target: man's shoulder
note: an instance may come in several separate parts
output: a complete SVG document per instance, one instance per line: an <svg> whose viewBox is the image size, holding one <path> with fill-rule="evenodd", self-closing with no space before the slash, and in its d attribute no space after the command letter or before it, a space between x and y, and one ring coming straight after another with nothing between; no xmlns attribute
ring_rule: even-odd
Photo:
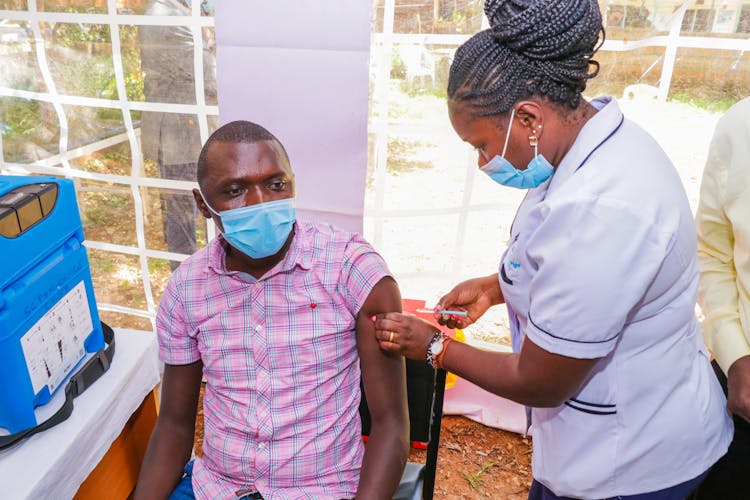
<svg viewBox="0 0 750 500"><path fill-rule="evenodd" d="M367 242L361 234L343 229L329 223L304 220L298 220L298 227L303 240L303 244L307 246L314 252L318 251L329 254L332 250L338 252L344 252L353 248L364 247L374 251L369 242Z"/></svg>
<svg viewBox="0 0 750 500"><path fill-rule="evenodd" d="M382 257L364 237L358 233L346 230L324 222L299 221L300 247L303 261L308 268L326 269L330 271L338 268L337 274L353 267L360 269L386 268Z"/></svg>
<svg viewBox="0 0 750 500"><path fill-rule="evenodd" d="M297 224L301 232L307 235L319 237L325 239L348 238L355 234L342 228L326 222L307 220L309 219L298 219Z"/></svg>

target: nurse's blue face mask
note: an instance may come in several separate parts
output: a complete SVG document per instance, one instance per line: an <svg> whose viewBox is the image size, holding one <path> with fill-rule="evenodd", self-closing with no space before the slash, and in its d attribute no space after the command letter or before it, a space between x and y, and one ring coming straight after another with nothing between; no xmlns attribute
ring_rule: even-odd
<svg viewBox="0 0 750 500"><path fill-rule="evenodd" d="M515 112L513 107L509 122L502 154L494 156L490 161L479 169L485 173L493 180L502 185L522 189L529 189L537 187L547 180L554 172L554 168L542 155L538 154L538 148L536 143L533 144L534 150L534 157L529 163L525 170L518 170L504 157L507 149Z"/></svg>
<svg viewBox="0 0 750 500"><path fill-rule="evenodd" d="M259 259L271 256L280 251L289 236L296 219L295 200L290 198L257 204L218 212L211 207L203 195L203 200L209 210L221 218L223 229L222 233L225 239L235 248L246 255L254 259Z"/></svg>

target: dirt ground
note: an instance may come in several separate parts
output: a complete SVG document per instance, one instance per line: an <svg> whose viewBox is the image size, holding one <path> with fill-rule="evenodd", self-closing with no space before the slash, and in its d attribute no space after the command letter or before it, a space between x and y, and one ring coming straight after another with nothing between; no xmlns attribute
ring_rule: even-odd
<svg viewBox="0 0 750 500"><path fill-rule="evenodd" d="M475 499L490 498L496 500L517 500L526 499L531 481L531 440L516 434L485 426L462 416L444 416L442 423L434 495L435 499ZM195 450L198 455L202 454L203 426L202 399L200 400L195 439ZM426 450L412 449L408 460L424 464L426 457Z"/></svg>
<svg viewBox="0 0 750 500"><path fill-rule="evenodd" d="M477 499L484 498L517 500L526 499L531 481L531 442L520 435L488 427L461 416L445 416L442 421L439 453L435 487L435 498L446 499ZM421 450L411 450L410 461L424 462L426 452Z"/></svg>

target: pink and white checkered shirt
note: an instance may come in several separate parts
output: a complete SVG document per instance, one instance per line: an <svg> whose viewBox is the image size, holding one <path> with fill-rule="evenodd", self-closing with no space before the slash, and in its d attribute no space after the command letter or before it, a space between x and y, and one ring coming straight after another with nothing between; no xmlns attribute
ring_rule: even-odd
<svg viewBox="0 0 750 500"><path fill-rule="evenodd" d="M195 461L192 482L196 498L215 500L235 497L235 490L254 487L267 499L332 499L355 497L363 453L358 407L360 400L360 368L355 336L356 315L377 281L390 274L384 261L363 238L327 225L297 221L294 238L286 257L258 281L246 274L225 270L225 240L219 236L183 263L173 274L160 305L156 320L161 359L167 364L180 365L202 360L207 383L204 398L204 457Z"/></svg>

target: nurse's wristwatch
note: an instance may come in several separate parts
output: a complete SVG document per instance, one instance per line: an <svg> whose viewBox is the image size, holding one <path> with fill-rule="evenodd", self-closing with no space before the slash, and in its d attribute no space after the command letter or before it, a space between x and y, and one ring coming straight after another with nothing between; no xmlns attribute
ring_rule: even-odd
<svg viewBox="0 0 750 500"><path fill-rule="evenodd" d="M435 369L441 369L443 359L447 346L453 339L453 338L440 331L436 331L433 336L427 350L426 359L428 365Z"/></svg>

